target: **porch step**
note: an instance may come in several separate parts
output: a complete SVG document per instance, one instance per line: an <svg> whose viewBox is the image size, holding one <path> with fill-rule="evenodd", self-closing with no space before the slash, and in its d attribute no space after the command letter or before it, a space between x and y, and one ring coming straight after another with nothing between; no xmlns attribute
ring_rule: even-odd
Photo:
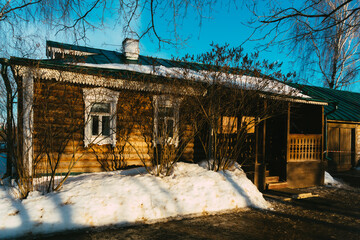
<svg viewBox="0 0 360 240"><path fill-rule="evenodd" d="M280 189L287 188L288 185L287 182L269 182L271 183L266 183L266 188L269 190L276 189Z"/></svg>
<svg viewBox="0 0 360 240"><path fill-rule="evenodd" d="M268 183L274 183L279 182L279 176L266 176L265 180L267 184Z"/></svg>
<svg viewBox="0 0 360 240"><path fill-rule="evenodd" d="M265 173L265 177L269 177L270 175L269 170L266 170Z"/></svg>

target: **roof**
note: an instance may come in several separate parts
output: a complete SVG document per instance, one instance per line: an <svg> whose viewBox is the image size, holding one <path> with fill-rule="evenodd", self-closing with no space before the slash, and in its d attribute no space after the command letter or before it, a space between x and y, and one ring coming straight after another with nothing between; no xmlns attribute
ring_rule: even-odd
<svg viewBox="0 0 360 240"><path fill-rule="evenodd" d="M170 68L173 67L184 67L191 68L194 70L200 70L205 68L205 66L201 64L196 64L194 63L190 64L186 64L183 62L173 60L163 59L139 55L139 59L135 61L133 60L127 60L124 54L120 52L102 49L99 49L87 47L68 44L51 41L47 41L47 55L49 56L51 50L56 49L66 50L89 53L84 55L86 57L81 58L77 58L77 60L81 60L83 63L94 64L136 64L144 66L162 66ZM66 59L69 60L69 58Z"/></svg>
<svg viewBox="0 0 360 240"><path fill-rule="evenodd" d="M324 108L325 115L326 115L328 120L343 121L360 122L360 93L340 90L336 90L322 87L313 86L297 84L289 84L294 87L300 90L305 94L313 98L322 99L329 102L334 104L330 104ZM334 105L338 106L337 107L336 111L334 111Z"/></svg>
<svg viewBox="0 0 360 240"><path fill-rule="evenodd" d="M65 57L63 62L74 60L74 54L76 57L76 61L79 61L84 64L89 64L86 66L93 66L97 65L101 68L108 64L134 64L144 66L148 66L152 67L157 66L161 66L167 68L183 68L190 69L195 71L204 70L214 69L214 66L211 66L199 63L192 62L188 62L166 59L164 59L140 55L138 60L128 60L122 52L112 51L111 50L99 49L88 47L62 43L47 40L47 56L50 57L52 52L56 51L65 53ZM251 71L247 70L242 73L248 76L259 76L259 74ZM237 69L230 69L230 74L232 70L237 73L240 71ZM261 75L261 77L265 77L265 75Z"/></svg>
<svg viewBox="0 0 360 240"><path fill-rule="evenodd" d="M59 71L77 73L88 76L92 76L90 80L80 77L71 81L93 85L103 82L105 87L118 87L128 89L125 83L122 79L130 79L134 81L140 81L144 79L161 83L167 83L174 80L183 83L184 80L178 70L186 69L190 71L190 77L188 80L194 79L203 82L204 78L202 71L214 70L214 66L191 62L187 62L157 58L140 55L138 60L128 60L123 53L115 51L93 48L62 43L51 41L47 41L46 54L53 59L37 60L12 57L7 64L15 65L35 67L43 69L50 69L52 73L51 77L46 71L41 77L47 76L49 79L56 78L60 75L54 72ZM253 89L260 84L258 79L268 79L272 82L266 86L263 91L275 94L286 94L287 100L292 97L292 101L299 101L305 103L327 105L323 100L313 99L300 93L292 87L282 82L254 71L237 69L236 68L227 70L236 77L229 83L229 75L226 74L221 81L226 84L237 84ZM136 90L147 89L145 85L141 88L136 87L134 82L132 89ZM94 77L103 78L98 82ZM59 76L64 80L65 73Z"/></svg>

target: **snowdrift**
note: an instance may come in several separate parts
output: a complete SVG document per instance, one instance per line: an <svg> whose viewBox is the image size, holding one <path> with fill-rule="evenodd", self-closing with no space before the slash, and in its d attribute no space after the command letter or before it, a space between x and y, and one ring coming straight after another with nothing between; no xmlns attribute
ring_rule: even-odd
<svg viewBox="0 0 360 240"><path fill-rule="evenodd" d="M165 177L156 177L145 172L144 167L130 170L86 174L70 177L60 191L43 195L39 192L32 192L26 200L21 200L14 198L14 190L6 190L2 185L0 189L0 238L7 238L20 236L26 234L41 234L80 228L111 225L126 225L138 222L150 222L162 219L193 214L205 214L239 208L252 207L264 209L270 207L262 195L239 167L235 167L230 171L213 172L196 164L182 163L177 163L171 176Z"/></svg>

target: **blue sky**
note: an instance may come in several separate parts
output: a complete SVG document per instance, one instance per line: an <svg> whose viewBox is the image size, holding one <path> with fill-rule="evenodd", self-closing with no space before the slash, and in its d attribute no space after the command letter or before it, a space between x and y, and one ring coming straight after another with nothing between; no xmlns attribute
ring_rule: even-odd
<svg viewBox="0 0 360 240"><path fill-rule="evenodd" d="M177 27L177 32L180 36L182 40L187 39L185 43L176 47L167 45L163 46L159 49L158 42L154 37L148 36L143 37L140 41L140 54L145 55L169 59L173 57L181 57L187 54L198 54L206 52L211 49L210 45L212 42L221 45L228 43L232 47L236 47L242 45L246 52L250 53L255 51L258 46L262 44L266 44L272 38L268 38L261 41L245 41L250 37L253 32L253 28L249 26L248 22L254 18L252 14L243 3L228 5L227 0L225 4L217 3L211 12L205 12L205 17L201 19L201 26L199 16L193 11L188 11L185 18L180 18ZM87 32L87 42L79 42L80 45L86 45L92 47L121 51L121 46L122 40L126 37L123 33L123 27L121 23L116 23L113 16L109 15L105 17L106 28ZM297 70L297 66L290 62L296 59L286 54L287 49L282 49L283 53L278 47L269 47L265 49L263 47L260 52L260 58L269 60L271 62L278 61L283 63L282 72L285 73ZM164 15L156 15L155 21L158 33L166 39L169 35L169 30L172 30L173 26L168 20L172 17L171 12ZM143 14L139 20L134 24L139 33L145 28L145 24L149 19L149 14ZM70 38L63 34L56 35L49 33L47 39L69 43L73 43ZM95 11L90 17L94 22L99 21ZM351 90L359 91L359 87L352 85ZM261 34L253 36L253 38L259 38Z"/></svg>
<svg viewBox="0 0 360 240"><path fill-rule="evenodd" d="M177 30L182 39L188 39L184 44L180 45L176 48L172 46L164 46L159 49L158 44L155 38L147 36L140 40L140 50L142 55L154 56L164 58L181 57L187 54L198 54L206 52L211 49L210 44L213 42L221 45L228 43L232 47L236 47L242 44L247 52L253 52L256 46L260 42L250 42L244 43L251 34L253 29L245 25L251 19L252 15L248 9L243 4L231 5L218 3L213 9L212 13L207 13L200 26L200 19L196 13L189 11L184 19L180 19ZM87 32L88 39L84 45L112 50L120 50L122 40L126 37L123 33L121 24L117 24L114 29L113 18L109 17L104 20L107 22L108 28L104 30L103 29ZM284 62L284 71L292 70L290 65L285 63L286 55L280 53L277 48L270 48L265 51L261 51L261 57L274 61L280 61ZM164 16L158 16L155 20L158 32L165 38L169 36L169 30L172 30L173 25L168 23L167 18L171 17L170 13ZM58 41L62 40L65 42L72 43L67 37L50 34L47 39ZM144 15L139 22L139 28L143 30L145 23L150 16ZM96 20L96 15L91 17Z"/></svg>

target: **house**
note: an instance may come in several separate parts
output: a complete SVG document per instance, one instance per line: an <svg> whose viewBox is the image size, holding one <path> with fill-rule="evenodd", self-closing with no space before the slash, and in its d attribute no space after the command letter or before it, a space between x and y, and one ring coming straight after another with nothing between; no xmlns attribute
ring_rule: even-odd
<svg viewBox="0 0 360 240"><path fill-rule="evenodd" d="M124 39L122 52L111 51L47 41L47 60L37 60L11 57L8 62L20 87L18 109L19 139L25 165L31 175L55 173L109 171L131 166L158 164L159 155L191 162L200 160L204 157L216 157L219 153L207 146L205 142L215 143L224 146L228 153L238 152L234 160L239 161L257 186L261 189L283 187L304 187L323 184L324 178L323 140L324 130L323 112L327 102L306 96L294 88L273 79L266 79L268 84L259 91L254 90L267 76L256 77L249 75L231 75L235 79L233 83L223 76L217 85L223 94L221 98L232 109L241 104L248 106L248 112L224 112L222 107L215 110L223 115L219 118L213 118L202 125L192 125L203 121L192 104L208 98L214 90L209 91L206 87L215 85L199 75L210 70L206 66L143 56L139 54L138 40ZM238 89L255 94L253 99L246 95L241 100L232 98ZM236 145L236 138L242 130L244 138L242 146ZM267 111L273 111L273 115L263 115ZM206 135L206 141L200 140L202 135ZM221 159L226 159L231 157L225 154ZM284 111L278 111L281 105ZM161 144L168 147L157 147Z"/></svg>
<svg viewBox="0 0 360 240"><path fill-rule="evenodd" d="M349 170L359 164L360 148L360 93L332 89L314 86L295 84L292 85L297 88L307 95L315 98L322 99L331 103L324 108L325 120L325 136L326 138L325 147L327 151L328 166L330 171L344 171Z"/></svg>

